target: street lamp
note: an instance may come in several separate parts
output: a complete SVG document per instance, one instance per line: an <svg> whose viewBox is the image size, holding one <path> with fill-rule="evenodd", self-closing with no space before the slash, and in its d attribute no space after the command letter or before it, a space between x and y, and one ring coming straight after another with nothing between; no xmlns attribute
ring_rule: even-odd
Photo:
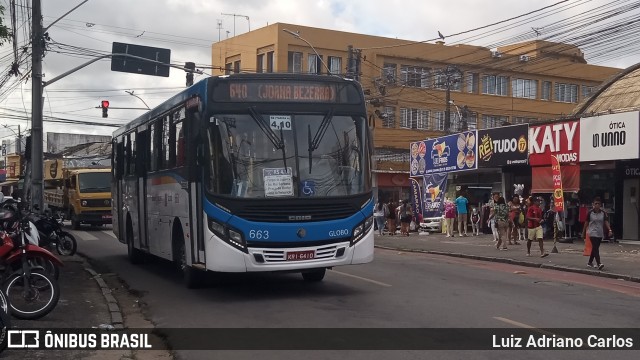
<svg viewBox="0 0 640 360"><path fill-rule="evenodd" d="M146 102L141 98L137 95L134 94L134 91L126 91L125 89L125 92L137 98L141 101L142 101L144 105L145 105L148 110L150 110L150 109Z"/></svg>
<svg viewBox="0 0 640 360"><path fill-rule="evenodd" d="M295 32L287 29L283 29L283 31L306 43L308 45L309 45L316 55L329 74L331 74L331 70L330 69L316 50L310 42L300 36L298 32Z"/></svg>

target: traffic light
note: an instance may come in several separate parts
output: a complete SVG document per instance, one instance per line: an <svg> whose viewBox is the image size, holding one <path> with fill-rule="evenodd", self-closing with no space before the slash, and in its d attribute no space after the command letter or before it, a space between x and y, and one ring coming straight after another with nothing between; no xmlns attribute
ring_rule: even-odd
<svg viewBox="0 0 640 360"><path fill-rule="evenodd" d="M102 100L101 104L102 112L102 117L107 119L108 115L109 101L103 100Z"/></svg>

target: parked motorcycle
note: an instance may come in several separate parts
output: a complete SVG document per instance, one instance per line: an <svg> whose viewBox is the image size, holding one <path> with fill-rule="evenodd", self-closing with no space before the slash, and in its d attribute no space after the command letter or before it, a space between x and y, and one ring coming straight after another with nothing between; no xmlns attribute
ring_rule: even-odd
<svg viewBox="0 0 640 360"><path fill-rule="evenodd" d="M4 293L0 288L0 353L6 348L8 335L8 331L11 327L11 323L9 313L9 303Z"/></svg>
<svg viewBox="0 0 640 360"><path fill-rule="evenodd" d="M39 265L51 263L57 267L64 265L55 256L45 249L29 243L26 239L25 233L31 230L30 223L27 218L22 216L22 211L14 212L3 208L0 212L0 221L4 224L12 224L11 230L16 232L12 235L8 234L6 227L0 234L1 241L0 250L0 261L3 261L5 269L2 285L2 289L7 297L11 314L19 319L38 319L49 313L57 304L60 294L60 290L57 282L53 276L48 274L45 267Z"/></svg>
<svg viewBox="0 0 640 360"><path fill-rule="evenodd" d="M39 246L50 249L54 247L60 255L68 256L75 255L77 248L77 241L73 235L63 230L62 226L63 218L50 215L46 215L30 214L29 218L36 228L39 235Z"/></svg>

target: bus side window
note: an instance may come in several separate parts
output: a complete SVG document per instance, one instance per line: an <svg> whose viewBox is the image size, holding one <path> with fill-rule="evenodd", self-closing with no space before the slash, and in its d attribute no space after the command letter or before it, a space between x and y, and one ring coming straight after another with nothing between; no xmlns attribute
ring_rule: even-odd
<svg viewBox="0 0 640 360"><path fill-rule="evenodd" d="M177 133L175 151L176 149L176 167L184 166L185 158L185 145L184 140L183 123L182 121L175 124L175 133Z"/></svg>

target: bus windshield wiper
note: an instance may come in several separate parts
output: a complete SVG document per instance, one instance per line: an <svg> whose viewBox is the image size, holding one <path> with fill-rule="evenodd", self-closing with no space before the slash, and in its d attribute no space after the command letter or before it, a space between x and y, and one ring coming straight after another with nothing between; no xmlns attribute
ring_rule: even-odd
<svg viewBox="0 0 640 360"><path fill-rule="evenodd" d="M254 107L249 107L249 112L251 116L254 120L258 126L277 149L284 149L284 143L283 139L279 138L274 131L270 128L269 124L265 122L264 118L256 111ZM282 137L282 130L281 135Z"/></svg>
<svg viewBox="0 0 640 360"><path fill-rule="evenodd" d="M313 151L317 149L321 140L324 136L333 117L333 109L331 109L324 117L318 129L315 134L313 139L311 139L311 127L312 126L308 125L309 155L309 173L311 173L312 167L312 155Z"/></svg>

